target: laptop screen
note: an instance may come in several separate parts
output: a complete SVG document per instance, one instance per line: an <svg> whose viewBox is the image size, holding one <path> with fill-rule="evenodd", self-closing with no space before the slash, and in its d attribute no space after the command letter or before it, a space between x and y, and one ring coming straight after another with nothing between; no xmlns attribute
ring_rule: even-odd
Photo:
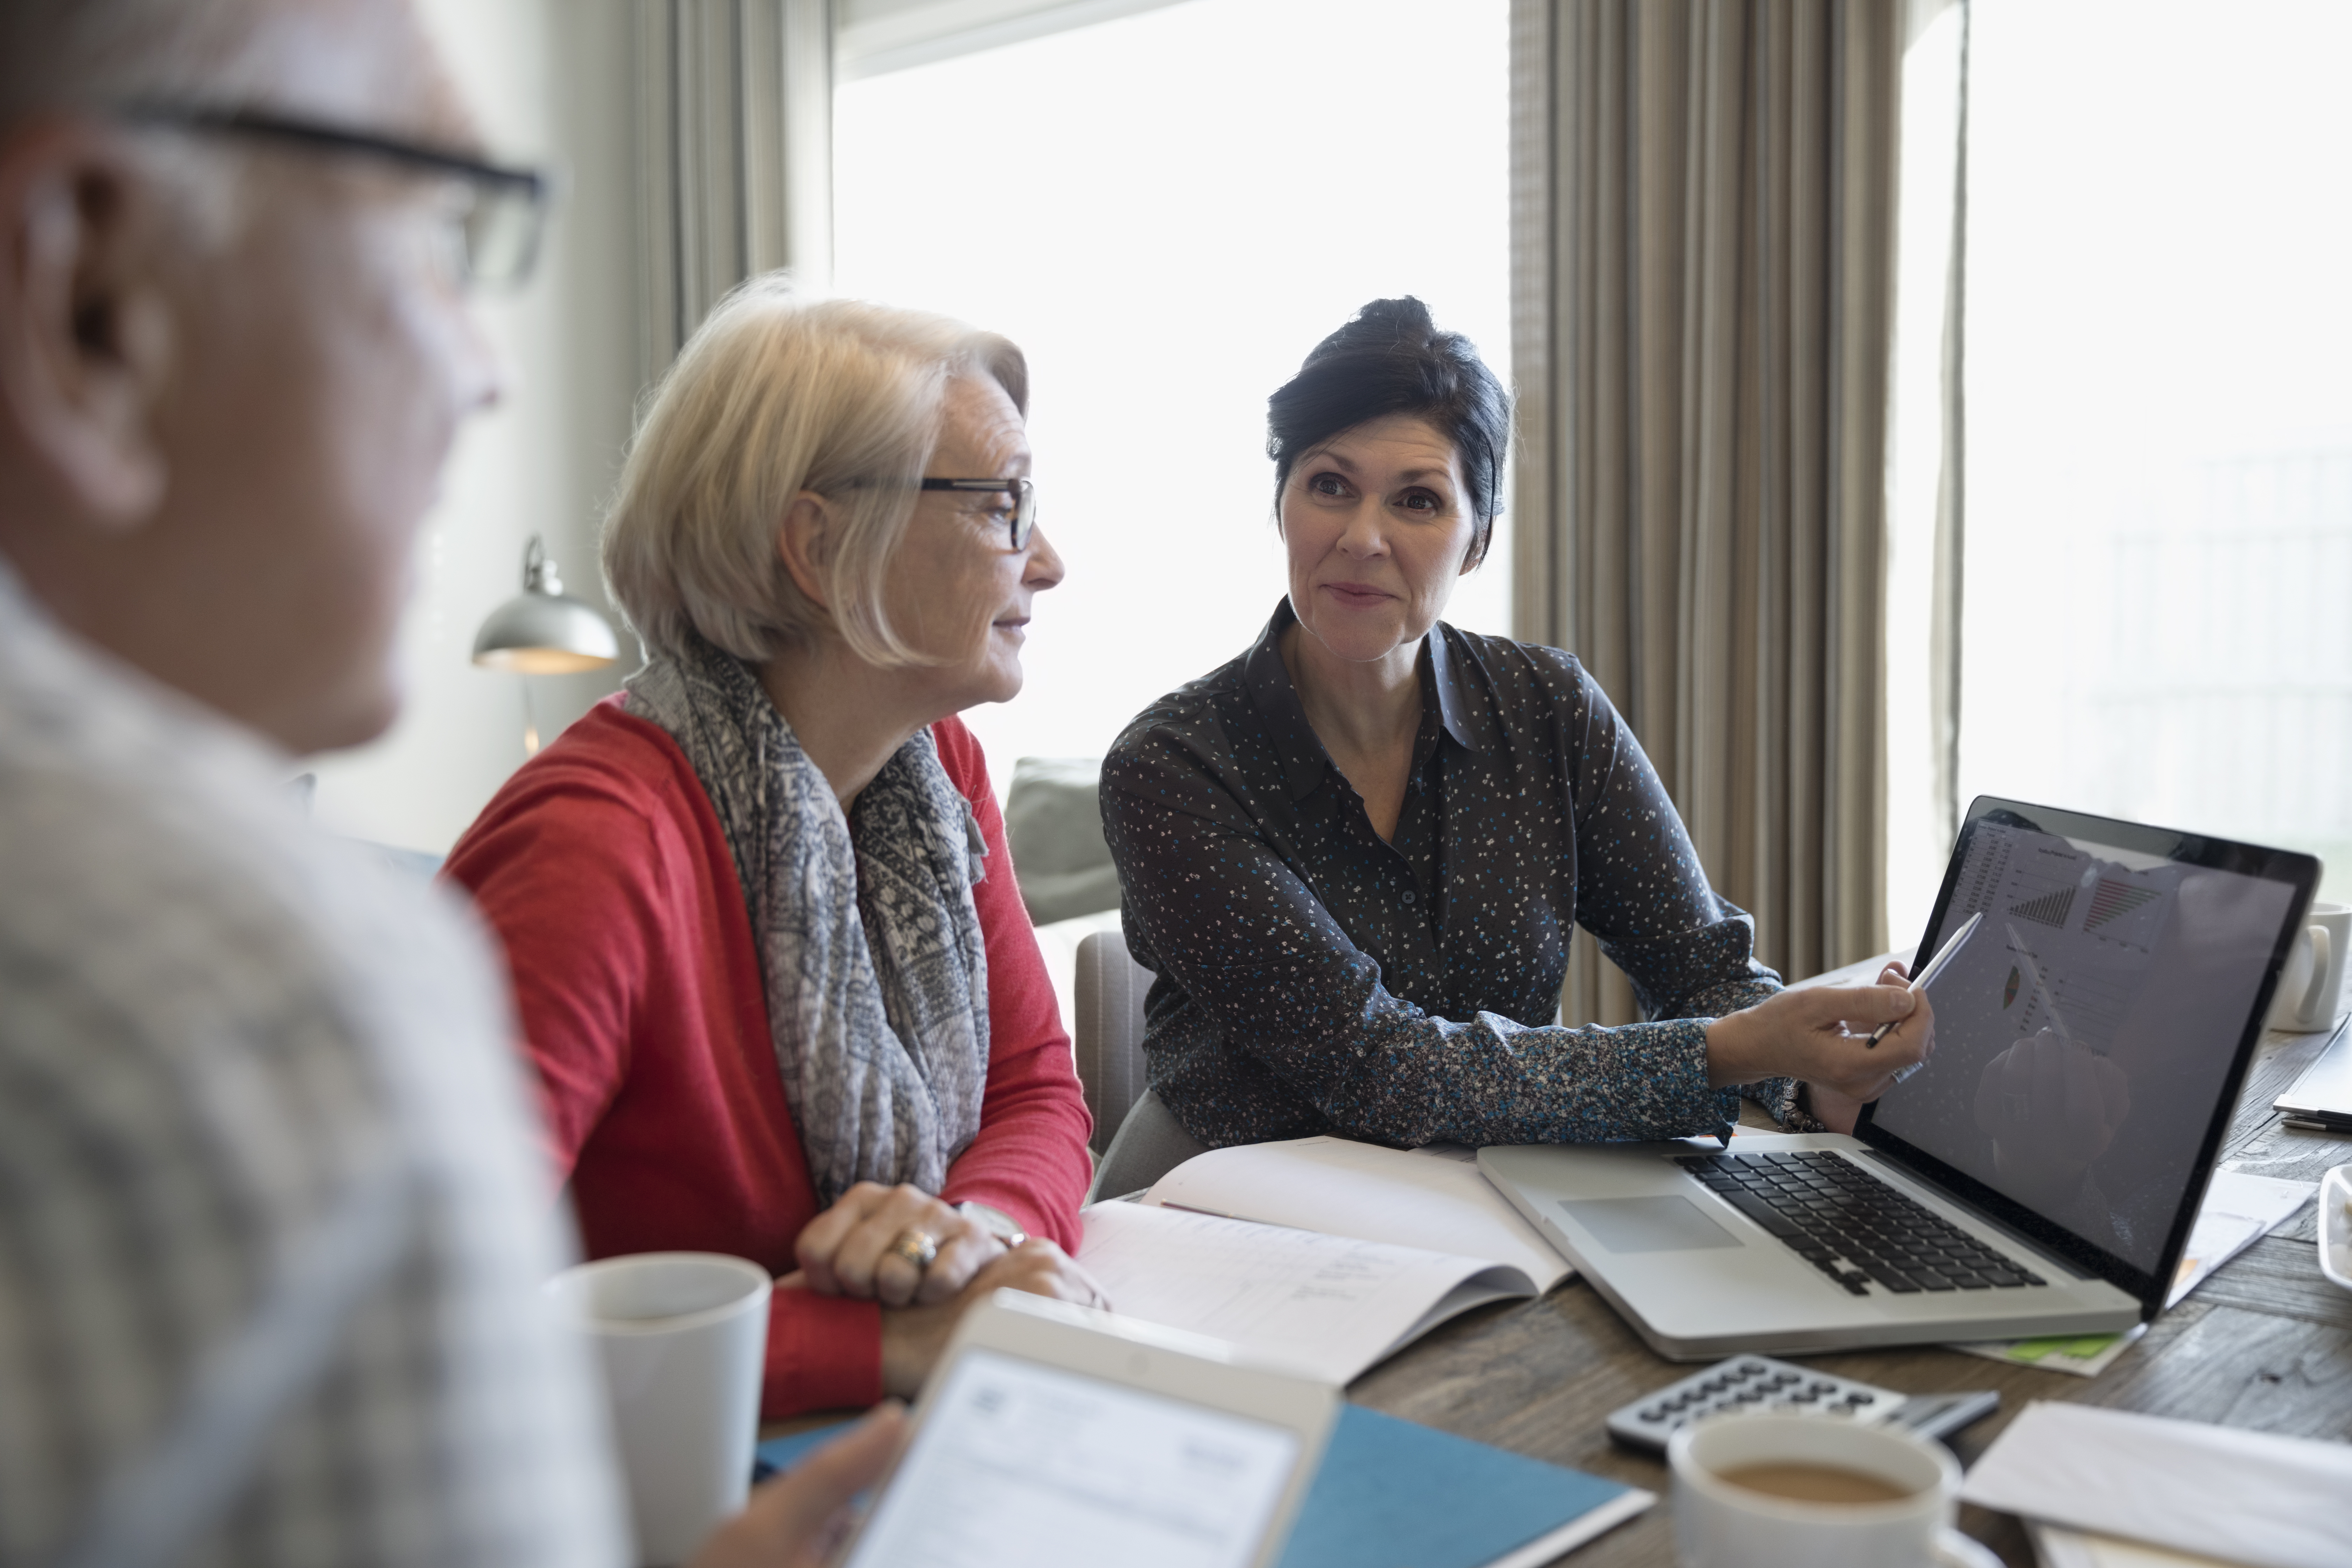
<svg viewBox="0 0 2352 1568"><path fill-rule="evenodd" d="M2252 1037L2254 1004L2316 872L2309 858L1981 800L1962 832L1928 942L1981 911L1985 919L1927 991L1936 1014L1933 1053L1925 1066L1871 1109L1863 1135L1885 1148L1892 1138L2147 1277L2163 1269L2193 1184L2199 1191Z"/></svg>

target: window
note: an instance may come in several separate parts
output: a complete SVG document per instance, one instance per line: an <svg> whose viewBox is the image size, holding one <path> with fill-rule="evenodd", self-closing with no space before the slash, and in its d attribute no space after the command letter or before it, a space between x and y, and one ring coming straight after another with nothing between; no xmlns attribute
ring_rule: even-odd
<svg viewBox="0 0 2352 1568"><path fill-rule="evenodd" d="M1286 588L1263 434L1265 400L1318 340L1371 298L1415 293L1508 379L1507 3L1500 0L1191 0L1111 22L841 84L835 98L835 286L840 291L944 310L1014 338L1030 355L1040 522L1068 566L1066 586L1039 598L1019 700L967 713L1001 791L1018 755L1098 755L1143 705L1244 649ZM1474 630L1507 632L1509 540L1500 529L1491 558L1458 589L1446 618Z"/></svg>
<svg viewBox="0 0 2352 1568"><path fill-rule="evenodd" d="M2352 109L2340 78L2352 51L2352 8L2326 0L2223 8L2181 0L1975 0L1970 45L1966 359L1968 440L1959 796L1993 793L2309 850L2331 862L2324 896L2352 894L2352 212L2342 174ZM1936 888L1915 874L1889 900L1898 942L1919 930Z"/></svg>

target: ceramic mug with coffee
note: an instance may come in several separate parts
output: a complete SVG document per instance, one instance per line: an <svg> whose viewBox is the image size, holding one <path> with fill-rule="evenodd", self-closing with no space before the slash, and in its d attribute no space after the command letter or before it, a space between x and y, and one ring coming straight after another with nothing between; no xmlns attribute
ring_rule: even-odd
<svg viewBox="0 0 2352 1568"><path fill-rule="evenodd" d="M2352 950L2352 905L2315 901L2284 967L2265 1023L2267 1027L2290 1031L2312 1031L2330 1027L2339 1014L2348 950Z"/></svg>
<svg viewBox="0 0 2352 1568"><path fill-rule="evenodd" d="M1722 1416L1683 1428L1668 1444L1678 1568L1968 1568L1996 1560L1952 1529L1961 1473L1948 1450L1910 1434L1826 1415L1762 1413Z"/></svg>
<svg viewBox="0 0 2352 1568"><path fill-rule="evenodd" d="M772 1282L766 1269L746 1259L718 1254L679 1252L624 1256L577 1266L558 1276L546 1286L562 1318L592 1341L603 1377L633 1520L638 1563L658 1568L687 1563L714 1528L745 1505L753 1461Z"/></svg>

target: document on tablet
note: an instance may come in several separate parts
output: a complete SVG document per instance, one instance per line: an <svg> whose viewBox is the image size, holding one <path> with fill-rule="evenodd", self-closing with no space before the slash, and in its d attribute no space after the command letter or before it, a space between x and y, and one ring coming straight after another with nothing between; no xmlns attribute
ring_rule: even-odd
<svg viewBox="0 0 2352 1568"><path fill-rule="evenodd" d="M923 1430L858 1542L850 1568L915 1564L929 1568L1033 1568L1048 1546L1055 1562L1139 1568L1244 1568L1252 1562L1299 1457L1300 1437L1282 1426L993 1352L975 1349L959 1359L929 1403Z"/></svg>

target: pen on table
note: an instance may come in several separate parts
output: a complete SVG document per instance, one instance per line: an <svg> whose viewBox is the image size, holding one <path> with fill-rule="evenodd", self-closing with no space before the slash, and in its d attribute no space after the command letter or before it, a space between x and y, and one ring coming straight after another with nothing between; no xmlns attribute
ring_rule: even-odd
<svg viewBox="0 0 2352 1568"><path fill-rule="evenodd" d="M1984 920L1982 910L1970 916L1937 951L1914 979L1909 988L1914 994L1923 994L1927 984L1940 973ZM1865 1048L1874 1048L1900 1020L1895 1020L1882 1025L1871 1034L1865 1043Z"/></svg>

